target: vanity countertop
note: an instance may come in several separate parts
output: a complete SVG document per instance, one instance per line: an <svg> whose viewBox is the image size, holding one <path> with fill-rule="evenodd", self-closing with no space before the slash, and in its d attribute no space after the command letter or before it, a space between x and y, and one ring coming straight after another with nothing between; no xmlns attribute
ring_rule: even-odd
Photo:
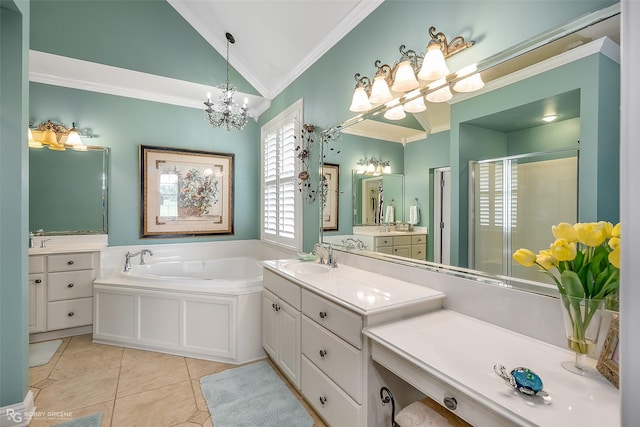
<svg viewBox="0 0 640 427"><path fill-rule="evenodd" d="M419 285L410 283L390 277L344 265L333 268L313 262L305 262L292 259L274 260L262 261L265 267L277 273L285 275L298 284L361 315L368 316L420 303L431 302L440 303L446 297L444 293Z"/></svg>
<svg viewBox="0 0 640 427"><path fill-rule="evenodd" d="M405 363L412 374L409 382L423 374L438 380L468 397L473 401L506 419L510 425L563 426L620 426L620 395L618 390L602 376L588 378L568 372L561 366L561 362L574 359L574 354L569 351L449 310L440 310L409 319L364 329L364 334L374 341L373 359L377 361L375 348L379 345L380 359L386 359L391 364ZM539 375L551 399L546 401L539 397L524 396L508 386L492 369L496 363L506 367L508 372L517 367L527 367ZM431 396L440 400L443 396Z"/></svg>
<svg viewBox="0 0 640 427"><path fill-rule="evenodd" d="M403 236L424 235L428 233L421 231L390 231L368 230L365 231L360 231L354 234L355 236L362 235L376 237L383 237L387 236L391 237L396 236Z"/></svg>
<svg viewBox="0 0 640 427"><path fill-rule="evenodd" d="M55 245L47 246L44 248L37 247L35 248L29 248L29 255L36 255L59 254L66 253L89 252L97 252L106 247L106 244L90 243L84 243L82 244L77 244Z"/></svg>
<svg viewBox="0 0 640 427"><path fill-rule="evenodd" d="M51 235L47 236L37 235L32 237L34 247L28 250L29 255L43 255L82 252L96 252L100 251L108 246L108 236L105 234L95 234L93 235ZM41 248L41 241L45 241L45 247Z"/></svg>

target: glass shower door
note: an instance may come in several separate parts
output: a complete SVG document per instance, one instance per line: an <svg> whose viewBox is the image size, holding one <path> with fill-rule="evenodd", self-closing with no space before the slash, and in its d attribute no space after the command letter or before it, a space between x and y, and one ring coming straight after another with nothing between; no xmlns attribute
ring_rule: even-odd
<svg viewBox="0 0 640 427"><path fill-rule="evenodd" d="M537 270L523 267L512 259L513 252L520 248L527 248L535 252L548 247L553 240L550 227L560 222L576 223L578 207L578 164L576 151L571 152L535 154L477 162L473 164L473 184L472 223L470 241L473 247L471 255L474 269L524 279L548 282L548 278Z"/></svg>

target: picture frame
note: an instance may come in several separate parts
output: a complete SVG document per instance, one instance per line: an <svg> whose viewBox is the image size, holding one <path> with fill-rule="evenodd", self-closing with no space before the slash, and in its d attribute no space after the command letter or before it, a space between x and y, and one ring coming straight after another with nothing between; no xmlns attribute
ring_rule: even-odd
<svg viewBox="0 0 640 427"><path fill-rule="evenodd" d="M157 238L199 236L227 234L233 234L234 154L218 153L205 151L140 145L139 151L140 173L140 238Z"/></svg>
<svg viewBox="0 0 640 427"><path fill-rule="evenodd" d="M620 353L619 344L619 318L618 314L613 314L605 340L596 365L597 370L617 388L619 388L619 357Z"/></svg>
<svg viewBox="0 0 640 427"><path fill-rule="evenodd" d="M322 170L322 192L323 196L322 200L323 206L322 212L323 216L322 221L322 225L323 231L329 231L338 230L338 213L339 191L339 164L334 164L324 163Z"/></svg>

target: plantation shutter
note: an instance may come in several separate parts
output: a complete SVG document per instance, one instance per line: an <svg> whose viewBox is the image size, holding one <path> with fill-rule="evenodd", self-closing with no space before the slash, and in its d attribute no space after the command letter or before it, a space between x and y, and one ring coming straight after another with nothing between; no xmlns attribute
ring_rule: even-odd
<svg viewBox="0 0 640 427"><path fill-rule="evenodd" d="M300 250L301 242L301 235L302 213L299 193L297 189L297 175L296 136L299 132L302 102L300 101L262 127L262 167L263 188L262 195L262 239Z"/></svg>

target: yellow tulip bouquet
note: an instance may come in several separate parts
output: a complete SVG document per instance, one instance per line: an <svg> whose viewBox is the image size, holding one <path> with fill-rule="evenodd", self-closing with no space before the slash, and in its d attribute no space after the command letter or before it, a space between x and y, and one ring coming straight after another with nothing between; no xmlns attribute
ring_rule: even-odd
<svg viewBox="0 0 640 427"><path fill-rule="evenodd" d="M551 277L557 286L571 322L572 334L567 330L570 348L579 353L585 354L591 351L595 345L587 336L591 319L602 306L602 302L609 297L617 296L619 288L620 266L620 223L614 226L608 222L601 221L596 223L577 223L573 225L565 222L552 226L552 233L555 239L548 250L542 250L537 254L527 249L519 249L512 256L522 266L537 266L546 274Z"/></svg>
<svg viewBox="0 0 640 427"><path fill-rule="evenodd" d="M542 250L537 254L527 249L519 249L513 254L513 258L523 266L539 266L541 270L553 279L562 295L592 299L602 299L617 292L619 287L620 249L620 223L614 226L610 223L602 221L597 223L577 223L573 225L564 222L552 227L552 233L556 240L550 246L549 250Z"/></svg>

